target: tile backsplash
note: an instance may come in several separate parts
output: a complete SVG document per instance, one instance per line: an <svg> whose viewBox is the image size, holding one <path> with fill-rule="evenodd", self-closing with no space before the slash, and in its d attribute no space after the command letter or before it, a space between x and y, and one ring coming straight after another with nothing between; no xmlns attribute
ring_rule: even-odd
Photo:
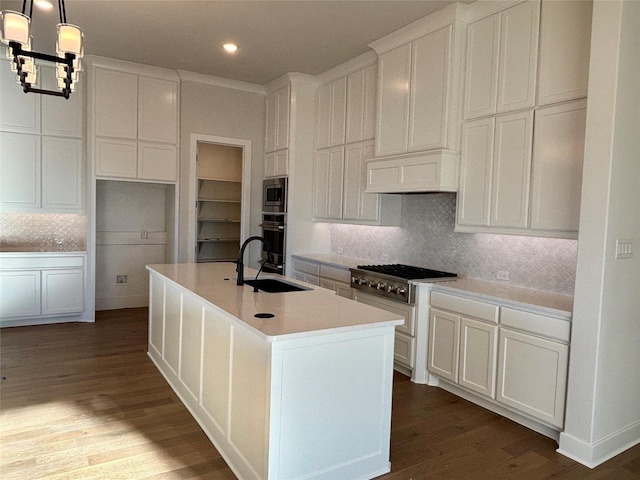
<svg viewBox="0 0 640 480"><path fill-rule="evenodd" d="M47 214L25 213L1 213L0 218L0 252L46 252L69 251L86 251L86 216L78 214Z"/></svg>
<svg viewBox="0 0 640 480"><path fill-rule="evenodd" d="M378 227L336 224L331 224L331 252L361 258L392 263L400 263L454 272L468 277L497 282L497 271L509 272L508 284L558 293L573 295L574 291L577 256L577 240L571 240L505 235L454 233L456 194L404 195L401 227Z"/></svg>

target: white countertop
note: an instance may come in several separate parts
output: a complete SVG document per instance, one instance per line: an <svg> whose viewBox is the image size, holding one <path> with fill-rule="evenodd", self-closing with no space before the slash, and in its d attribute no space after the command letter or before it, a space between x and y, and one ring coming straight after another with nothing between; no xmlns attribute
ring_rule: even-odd
<svg viewBox="0 0 640 480"><path fill-rule="evenodd" d="M358 258L332 254L318 254L310 253L308 254L293 254L292 257L301 259L302 260L309 260L328 265L337 268L342 268L346 270L350 268L355 268L359 265L367 265L378 264L381 262Z"/></svg>
<svg viewBox="0 0 640 480"><path fill-rule="evenodd" d="M320 333L325 334L333 330L338 331L361 329L390 325L401 325L404 321L399 315L375 308L340 297L330 290L308 285L290 278L276 277L312 289L305 291L279 293L253 292L251 285L236 286L235 263L216 263L158 264L146 266L150 271L158 273L180 286L194 293L207 302L240 320L256 333L270 341ZM273 313L275 318L265 319L254 318L255 313ZM253 279L256 273L254 269L245 268L245 279ZM259 278L266 278L271 276L261 274Z"/></svg>
<svg viewBox="0 0 640 480"><path fill-rule="evenodd" d="M456 280L430 283L432 289L453 294L463 292L467 296L472 296L482 300L498 302L505 306L511 306L567 319L571 319L573 308L573 296L566 295L513 286L461 277Z"/></svg>

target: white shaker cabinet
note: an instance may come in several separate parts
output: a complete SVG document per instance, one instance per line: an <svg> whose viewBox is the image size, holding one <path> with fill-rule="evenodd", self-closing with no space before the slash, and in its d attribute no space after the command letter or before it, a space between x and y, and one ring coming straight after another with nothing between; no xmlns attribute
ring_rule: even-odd
<svg viewBox="0 0 640 480"><path fill-rule="evenodd" d="M82 180L84 176L83 161L83 144L81 139L43 136L41 140L42 144L41 148L42 162L41 168L42 178L41 182L42 188L41 201L43 210L66 212L80 212L83 208L83 184Z"/></svg>
<svg viewBox="0 0 640 480"><path fill-rule="evenodd" d="M429 326L429 335L428 358L427 369L442 378L449 380L457 383L458 375L459 341L460 321L460 316L433 308L431 310Z"/></svg>
<svg viewBox="0 0 640 480"><path fill-rule="evenodd" d="M347 91L347 77L342 77L330 83L321 86L318 91L318 95L316 137L316 148L319 149L341 145L345 144L346 113Z"/></svg>
<svg viewBox="0 0 640 480"><path fill-rule="evenodd" d="M331 218L338 219L342 217L342 203L343 187L344 165L344 147L340 146L327 149L318 150L315 155L314 176L314 216L318 218Z"/></svg>
<svg viewBox="0 0 640 480"><path fill-rule="evenodd" d="M41 145L40 136L15 133L1 132L0 137L0 199L3 211L28 210L38 210L41 206Z"/></svg>
<svg viewBox="0 0 640 480"><path fill-rule="evenodd" d="M268 95L266 99L266 123L265 152L267 153L287 148L289 147L289 133L290 111L289 107L290 99L290 86L285 86Z"/></svg>
<svg viewBox="0 0 640 480"><path fill-rule="evenodd" d="M535 136L533 150L532 171L531 230L577 232L579 224L586 117L586 99L579 100L538 109L535 114Z"/></svg>
<svg viewBox="0 0 640 480"><path fill-rule="evenodd" d="M450 107L451 48L452 26L450 25L379 55L379 79L376 144L376 156L382 156L443 148L448 148L449 144L448 140Z"/></svg>
<svg viewBox="0 0 640 480"><path fill-rule="evenodd" d="M540 2L535 0L523 2L492 15L473 22L468 26L467 47L467 61L464 96L464 119L468 119L526 108L535 106L535 90Z"/></svg>
<svg viewBox="0 0 640 480"><path fill-rule="evenodd" d="M345 143L349 144L366 140L372 140L375 136L375 119L376 97L377 75L377 65L371 65L347 75L347 101Z"/></svg>
<svg viewBox="0 0 640 480"><path fill-rule="evenodd" d="M271 152L265 155L265 170L264 174L265 178L272 177L278 177L287 175L288 173L289 154L288 149L284 149L275 152Z"/></svg>
<svg viewBox="0 0 640 480"><path fill-rule="evenodd" d="M41 107L41 131L42 135L66 137L82 138L84 133L84 87L86 80L85 72L80 72L81 79L76 85L76 91L70 95L67 100L63 97L44 95L40 95ZM42 83L42 87L49 90L58 90L56 74L54 68L41 65L38 78Z"/></svg>
<svg viewBox="0 0 640 480"><path fill-rule="evenodd" d="M543 0L541 8L540 45L538 75L538 105L544 105L580 98L587 95L593 1L563 1Z"/></svg>
<svg viewBox="0 0 640 480"><path fill-rule="evenodd" d="M100 178L119 178L158 181L171 183L177 181L178 105L178 80L159 78L97 66L94 70L94 129L93 150L96 176Z"/></svg>
<svg viewBox="0 0 640 480"><path fill-rule="evenodd" d="M374 151L374 141L368 141L345 145L344 177L343 208L342 217L346 220L368 220L375 221L379 219L379 206L381 202L380 196L376 194L369 194L365 193L367 183L366 179L367 167L366 160L372 158Z"/></svg>
<svg viewBox="0 0 640 480"><path fill-rule="evenodd" d="M0 61L0 130L9 132L40 134L41 128L41 117L40 113L41 105L41 95L33 94L25 94L20 85L16 83L17 75L10 68L10 62L4 59Z"/></svg>
<svg viewBox="0 0 640 480"><path fill-rule="evenodd" d="M21 271L0 271L0 320L13 317L24 317L39 316L41 311L40 303L41 299L40 288L40 270L23 270Z"/></svg>

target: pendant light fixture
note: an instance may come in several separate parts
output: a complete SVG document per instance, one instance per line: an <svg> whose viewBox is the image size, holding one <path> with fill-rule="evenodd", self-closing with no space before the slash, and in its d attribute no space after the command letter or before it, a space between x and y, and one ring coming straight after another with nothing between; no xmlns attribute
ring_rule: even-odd
<svg viewBox="0 0 640 480"><path fill-rule="evenodd" d="M7 56L11 60L11 68L17 75L17 81L22 85L23 91L50 95L61 96L68 99L71 92L75 91L81 69L81 59L84 53L83 44L83 34L79 27L67 23L64 0L58 0L58 6L60 22L57 26L56 56L32 51L31 20L34 0L29 1L29 15L26 14L27 0L23 0L22 12L7 10L0 12L1 35L0 40L7 45ZM56 64L57 81L59 90L48 90L36 88L37 78L37 67L34 60L40 60Z"/></svg>

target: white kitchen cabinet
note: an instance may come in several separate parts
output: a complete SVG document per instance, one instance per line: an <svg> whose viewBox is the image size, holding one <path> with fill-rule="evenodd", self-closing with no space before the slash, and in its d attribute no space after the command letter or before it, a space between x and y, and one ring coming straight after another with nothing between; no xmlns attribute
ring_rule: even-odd
<svg viewBox="0 0 640 480"><path fill-rule="evenodd" d="M75 268L73 269L64 269L42 270L42 315L50 315L71 314L80 312L84 310L84 268Z"/></svg>
<svg viewBox="0 0 640 480"><path fill-rule="evenodd" d="M540 231L577 232L579 225L586 118L586 99L575 101L538 109L535 114L535 134L532 165L531 230Z"/></svg>
<svg viewBox="0 0 640 480"><path fill-rule="evenodd" d="M371 65L352 73L347 76L347 102L345 139L345 143L349 144L366 140L371 140L375 138L375 120L377 77L377 65Z"/></svg>
<svg viewBox="0 0 640 480"><path fill-rule="evenodd" d="M467 47L467 65L465 74L464 107L464 120L526 108L532 108L535 104L535 91L540 0L533 0L519 3L500 12L473 22L468 26Z"/></svg>
<svg viewBox="0 0 640 480"><path fill-rule="evenodd" d="M316 141L316 149L319 149L341 145L345 144L345 138L347 98L347 77L343 77L321 86L318 91L317 112Z"/></svg>
<svg viewBox="0 0 640 480"><path fill-rule="evenodd" d="M83 184L82 180L84 176L83 161L83 144L81 139L44 136L40 138L42 143L41 149L42 161L41 171L42 175L42 210L69 212L80 212L83 208Z"/></svg>
<svg viewBox="0 0 640 480"><path fill-rule="evenodd" d="M178 85L177 81L106 68L97 66L94 70L94 155L95 175L100 178L118 178L146 180L170 183L177 181Z"/></svg>
<svg viewBox="0 0 640 480"><path fill-rule="evenodd" d="M303 260L299 258L293 257L293 270L291 276L296 279L303 281L312 285L320 286L335 291L337 295L347 298L352 298L350 283L350 271L346 267L340 268L313 261L307 259Z"/></svg>
<svg viewBox="0 0 640 480"><path fill-rule="evenodd" d="M458 377L459 340L460 324L460 316L447 312L432 308L430 314L428 356L427 369L442 378L449 380L457 383Z"/></svg>
<svg viewBox="0 0 640 480"><path fill-rule="evenodd" d="M2 132L0 136L0 177L2 210L6 212L17 211L77 213L83 210L83 161L82 140L78 139Z"/></svg>
<svg viewBox="0 0 640 480"><path fill-rule="evenodd" d="M497 116L495 127L495 141L492 174L491 213L490 225L498 227L515 227L526 228L528 220L531 155L533 128L533 111L520 112Z"/></svg>
<svg viewBox="0 0 640 480"><path fill-rule="evenodd" d="M41 296L40 291L41 287L39 270L24 270L22 271L0 271L0 319L16 317L26 317L39 316L41 312Z"/></svg>
<svg viewBox="0 0 640 480"><path fill-rule="evenodd" d="M0 265L0 326L14 326L55 321L55 317L75 316L84 312L85 254L31 253L8 253L3 255Z"/></svg>
<svg viewBox="0 0 640 480"><path fill-rule="evenodd" d="M344 147L341 146L317 151L315 156L314 177L314 217L319 218L330 218L339 219L342 215L342 203L344 167Z"/></svg>
<svg viewBox="0 0 640 480"><path fill-rule="evenodd" d="M85 72L80 73L82 78L76 85L76 91L70 95L67 100L63 97L46 95L39 95L41 103L41 131L42 135L65 137L83 138L84 128L84 86L86 81ZM42 83L42 87L49 90L59 90L57 83L56 73L54 68L41 65L38 78Z"/></svg>
<svg viewBox="0 0 640 480"><path fill-rule="evenodd" d="M395 368L400 371L409 375L415 366L416 338L415 340L416 306L407 304L364 293L358 290L353 290L353 300L400 315L404 318L404 323L396 327L394 342L394 354Z"/></svg>
<svg viewBox="0 0 640 480"><path fill-rule="evenodd" d="M41 128L41 116L40 112L41 106L40 95L34 94L25 94L20 84L16 83L17 75L10 68L10 62L4 59L0 60L0 130L8 132L40 134Z"/></svg>
<svg viewBox="0 0 640 480"><path fill-rule="evenodd" d="M41 145L40 136L15 133L0 132L0 178L2 211L38 210L41 206Z"/></svg>
<svg viewBox="0 0 640 480"><path fill-rule="evenodd" d="M288 149L285 149L269 153L265 155L265 170L264 174L265 178L274 177L279 177L288 175L289 154Z"/></svg>
<svg viewBox="0 0 640 480"><path fill-rule="evenodd" d="M367 185L367 159L373 158L374 148L374 141L368 141L346 145L345 150L344 179L343 212L341 217L346 220L364 220L377 221L380 217L380 204L382 200L380 195L365 193Z"/></svg>
<svg viewBox="0 0 640 480"><path fill-rule="evenodd" d="M538 71L538 104L543 105L581 98L587 96L591 30L593 1L563 1L543 0L541 7L539 66Z"/></svg>
<svg viewBox="0 0 640 480"><path fill-rule="evenodd" d="M265 152L268 153L278 150L284 149L289 147L290 111L289 105L290 101L290 87L286 86L271 93L267 96L266 101Z"/></svg>
<svg viewBox="0 0 640 480"><path fill-rule="evenodd" d="M438 377L446 379L467 389L490 398L495 398L498 319L498 305L438 292L431 292L431 310L429 330L429 341L427 369Z"/></svg>
<svg viewBox="0 0 640 480"><path fill-rule="evenodd" d="M450 104L450 90L453 27L449 25L391 50L380 55L379 64L379 84L376 145L376 156L383 156L443 148L447 148L449 144L448 140Z"/></svg>
<svg viewBox="0 0 640 480"><path fill-rule="evenodd" d="M530 415L555 427L562 428L564 423L564 413L569 349L568 345L506 328L500 328L498 384L497 397L498 401L526 414Z"/></svg>

